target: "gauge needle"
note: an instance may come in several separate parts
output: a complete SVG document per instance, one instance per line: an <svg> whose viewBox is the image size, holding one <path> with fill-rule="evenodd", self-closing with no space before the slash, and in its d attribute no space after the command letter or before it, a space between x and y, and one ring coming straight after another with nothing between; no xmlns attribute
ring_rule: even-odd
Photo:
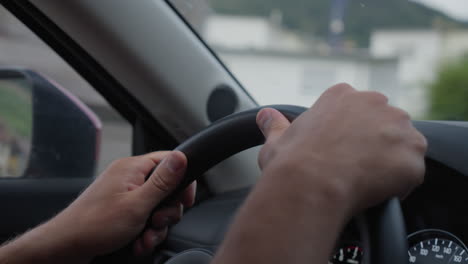
<svg viewBox="0 0 468 264"><path fill-rule="evenodd" d="M355 249L353 253L352 259L355 259L357 256L358 251L358 247L355 247Z"/></svg>

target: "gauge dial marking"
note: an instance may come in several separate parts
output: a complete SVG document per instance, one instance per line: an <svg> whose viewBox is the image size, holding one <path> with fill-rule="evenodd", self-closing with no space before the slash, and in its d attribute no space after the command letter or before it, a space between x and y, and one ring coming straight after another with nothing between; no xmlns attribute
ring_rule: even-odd
<svg viewBox="0 0 468 264"><path fill-rule="evenodd" d="M460 239L450 233L440 230L430 229L432 230L423 230L413 234L408 237L410 249L414 250L408 250L409 263L414 264L468 264L468 257L464 257L468 251L466 247Z"/></svg>
<svg viewBox="0 0 468 264"><path fill-rule="evenodd" d="M352 264L360 264L362 260L363 254L362 250L359 246L355 245L358 243L351 243L344 246L340 247L329 261L332 264L339 264L343 263Z"/></svg>

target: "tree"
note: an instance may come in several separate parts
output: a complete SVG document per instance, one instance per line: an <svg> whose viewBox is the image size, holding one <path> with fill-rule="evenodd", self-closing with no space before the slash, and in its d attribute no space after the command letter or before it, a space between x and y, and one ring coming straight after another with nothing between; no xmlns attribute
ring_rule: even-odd
<svg viewBox="0 0 468 264"><path fill-rule="evenodd" d="M435 82L430 85L430 99L429 118L436 120L468 120L468 57L466 56L462 59L454 63L443 65Z"/></svg>

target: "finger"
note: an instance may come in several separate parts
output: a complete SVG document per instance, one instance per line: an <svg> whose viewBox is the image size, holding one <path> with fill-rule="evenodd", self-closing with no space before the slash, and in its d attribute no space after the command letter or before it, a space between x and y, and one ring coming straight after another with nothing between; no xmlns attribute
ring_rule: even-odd
<svg viewBox="0 0 468 264"><path fill-rule="evenodd" d="M153 152L145 154L140 156L136 156L136 158L143 158L151 165L143 167L145 168L143 172L145 176L152 172L152 171L156 166L160 164L163 159L169 156L172 152L173 151L155 151L157 152Z"/></svg>
<svg viewBox="0 0 468 264"><path fill-rule="evenodd" d="M345 83L341 83L334 85L327 89L319 98L314 104L314 105L323 103L324 102L328 102L331 98L331 100L335 100L338 98L350 93L356 92L357 90L349 84Z"/></svg>
<svg viewBox="0 0 468 264"><path fill-rule="evenodd" d="M195 181L190 185L188 186L181 196L180 201L185 208L189 208L193 206L195 202L196 190L197 186L197 182Z"/></svg>
<svg viewBox="0 0 468 264"><path fill-rule="evenodd" d="M166 157L172 152L170 151L159 151L137 156L124 158L114 161L111 167L115 170L120 170L124 169L133 168L140 174L143 182L146 176ZM118 173L110 173L110 175L118 175Z"/></svg>
<svg viewBox="0 0 468 264"><path fill-rule="evenodd" d="M182 152L178 151L173 151L165 158L160 163L152 174L144 184L141 189L142 200L149 202L152 207L156 206L160 202L174 190L183 178L184 174L187 164L187 160L185 156Z"/></svg>
<svg viewBox="0 0 468 264"><path fill-rule="evenodd" d="M181 218L183 213L183 206L181 203L177 203L179 204L160 209L153 213L151 220L151 224L154 229L161 229L169 226L175 224L180 221Z"/></svg>
<svg viewBox="0 0 468 264"><path fill-rule="evenodd" d="M151 254L157 246L163 242L167 236L168 228L164 228L159 230L151 229L147 229L143 232L142 236L138 238L135 242L134 247L134 254L137 256L147 256Z"/></svg>
<svg viewBox="0 0 468 264"><path fill-rule="evenodd" d="M257 124L265 137L267 141L276 141L276 139L280 137L289 126L290 122L278 111L274 109L270 108L264 108L258 113L256 118Z"/></svg>
<svg viewBox="0 0 468 264"><path fill-rule="evenodd" d="M139 156L142 157L143 157L151 159L154 163L159 164L161 161L172 153L172 151L154 151L156 152L152 152Z"/></svg>
<svg viewBox="0 0 468 264"><path fill-rule="evenodd" d="M135 256L144 256L143 245L142 246L143 240L140 238L139 238L134 242L133 247L133 252Z"/></svg>
<svg viewBox="0 0 468 264"><path fill-rule="evenodd" d="M180 203L185 207L183 208L188 208L192 207L195 202L197 183L198 182L194 181L181 193L177 195L177 197L169 202L169 205L177 205Z"/></svg>

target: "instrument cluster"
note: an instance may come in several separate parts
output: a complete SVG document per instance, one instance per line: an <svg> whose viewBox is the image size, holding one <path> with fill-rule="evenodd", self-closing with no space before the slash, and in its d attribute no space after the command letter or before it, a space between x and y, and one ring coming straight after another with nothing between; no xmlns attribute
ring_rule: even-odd
<svg viewBox="0 0 468 264"><path fill-rule="evenodd" d="M408 263L423 264L449 264L468 263L468 250L463 242L453 234L446 231L435 229L426 229L410 234L408 237L408 243L409 247L408 252ZM351 264L358 264L362 263L364 251L359 242L351 242L349 243L342 243L335 251L332 257L330 258L329 263L338 264L344 263Z"/></svg>
<svg viewBox="0 0 468 264"><path fill-rule="evenodd" d="M419 187L406 199L401 203L408 236L408 263L413 264L468 263L468 249L464 243L468 243L468 195L466 191L468 187L468 177L441 164L427 159L426 164L426 174L424 183ZM339 243L328 263L338 263L361 264L365 253L360 242L360 236L356 224L350 223L344 230Z"/></svg>

